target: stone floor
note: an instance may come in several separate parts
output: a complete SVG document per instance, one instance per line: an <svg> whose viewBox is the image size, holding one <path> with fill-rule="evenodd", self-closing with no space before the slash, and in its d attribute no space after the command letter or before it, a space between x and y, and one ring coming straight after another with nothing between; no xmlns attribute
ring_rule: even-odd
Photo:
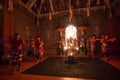
<svg viewBox="0 0 120 80"><path fill-rule="evenodd" d="M3 64L5 65L0 65L0 80L92 80L90 79L76 78L62 77L48 76L33 75L24 74L20 73L27 69L33 66L39 62L35 60L32 60L28 59L22 63L22 66L20 71L18 72L13 73L15 74L11 74L11 69L12 69L10 64L5 64L7 65ZM104 57L101 57L102 60L114 66L119 69L120 69L120 56L113 55L112 57L111 55L111 60L107 61ZM45 60L47 57L52 56L59 56L55 54L50 54L48 55L44 55L46 56L42 59Z"/></svg>

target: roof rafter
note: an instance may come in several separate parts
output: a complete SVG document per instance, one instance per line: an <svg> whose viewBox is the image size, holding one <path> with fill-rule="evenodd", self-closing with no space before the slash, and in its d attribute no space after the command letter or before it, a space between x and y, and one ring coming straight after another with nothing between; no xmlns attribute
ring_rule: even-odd
<svg viewBox="0 0 120 80"><path fill-rule="evenodd" d="M29 0L25 6L30 9L31 7L35 4L36 0Z"/></svg>
<svg viewBox="0 0 120 80"><path fill-rule="evenodd" d="M30 13L32 13L35 17L36 15L36 13L29 8L25 6L25 4L20 1L22 0L18 0L18 3L30 11Z"/></svg>
<svg viewBox="0 0 120 80"><path fill-rule="evenodd" d="M45 1L46 0L41 0L40 7L39 5L39 10L37 15L38 15L39 18L41 14L39 13L41 13L42 5Z"/></svg>
<svg viewBox="0 0 120 80"><path fill-rule="evenodd" d="M90 7L90 11L91 10L104 9L104 6L101 6L97 7ZM57 14L69 12L68 10L64 10L55 12L54 13L53 15L57 15ZM79 8L77 9L73 9L73 11L78 11L82 10L85 11L88 9L86 8ZM48 13L44 14L40 14L42 15L39 17L47 16L50 14Z"/></svg>
<svg viewBox="0 0 120 80"><path fill-rule="evenodd" d="M53 14L54 14L54 10L52 0L49 0L50 4L50 7Z"/></svg>

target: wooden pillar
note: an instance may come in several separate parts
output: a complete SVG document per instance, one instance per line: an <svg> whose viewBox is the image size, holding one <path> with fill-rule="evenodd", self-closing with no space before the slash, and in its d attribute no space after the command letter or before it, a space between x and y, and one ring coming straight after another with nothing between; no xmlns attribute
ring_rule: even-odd
<svg viewBox="0 0 120 80"><path fill-rule="evenodd" d="M4 4L3 17L4 17L3 22L4 25L3 26L4 29L3 29L4 43L4 53L6 54L10 54L8 53L9 51L10 46L9 42L10 38L14 32L14 27L13 23L14 25L13 21L14 17L13 19L14 12L12 12L8 11L8 0L4 0Z"/></svg>
<svg viewBox="0 0 120 80"><path fill-rule="evenodd" d="M3 22L3 17L4 19L3 14L3 9L0 9L0 55L3 55L4 53L4 43L3 45L4 41L3 30L4 25Z"/></svg>

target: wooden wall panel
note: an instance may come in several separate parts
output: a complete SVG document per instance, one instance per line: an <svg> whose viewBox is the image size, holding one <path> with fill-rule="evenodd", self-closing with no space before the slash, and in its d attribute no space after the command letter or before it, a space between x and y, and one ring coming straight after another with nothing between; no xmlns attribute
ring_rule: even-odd
<svg viewBox="0 0 120 80"><path fill-rule="evenodd" d="M22 37L26 40L28 40L32 35L32 37L36 37L37 36L39 31L39 27L37 25L36 27L35 20L36 19L31 18L22 12L16 9L15 10L14 12L16 12L14 17L14 21L15 31L16 32L20 33Z"/></svg>
<svg viewBox="0 0 120 80"><path fill-rule="evenodd" d="M0 55L4 54L3 53L3 49L4 45L3 46L4 41L3 32L3 24L4 26L3 21L3 10L0 10Z"/></svg>

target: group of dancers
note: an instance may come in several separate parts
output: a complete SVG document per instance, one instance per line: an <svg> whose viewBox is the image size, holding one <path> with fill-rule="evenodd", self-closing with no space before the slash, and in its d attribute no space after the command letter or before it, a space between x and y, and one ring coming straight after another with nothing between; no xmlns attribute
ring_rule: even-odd
<svg viewBox="0 0 120 80"><path fill-rule="evenodd" d="M77 40L76 40L78 44L78 49L79 47L78 52L79 53L84 52L85 54L90 55L93 59L96 58L96 54L100 54L105 56L107 60L109 59L109 55L112 53L114 45L113 47L114 44L115 46L116 39L111 37L110 36L106 34L107 35L101 35L98 39L95 35L89 36L86 38L81 38ZM57 52L60 56L61 55L65 54L64 49L66 42L65 44L65 40L61 39L62 40L57 41ZM74 43L76 43L75 41Z"/></svg>
<svg viewBox="0 0 120 80"><path fill-rule="evenodd" d="M114 44L116 40L115 38L112 38L108 35L103 35L99 38L95 38L97 37L95 35L91 35L93 36L90 36L86 38L79 39L74 42L75 44L78 43L77 46L78 44L78 54L80 50L83 49L85 50L83 51L87 54L90 54L94 60L95 57L96 59L96 53L99 53L105 56L107 60L109 59L109 55L112 53L112 49ZM19 36L21 35L17 33L16 32L10 40L11 48L11 57L12 59L11 63L12 61L13 73L15 70L19 71L21 66L21 62L23 61L24 53L24 49L23 51L24 45L25 47L27 43ZM42 39L41 40L40 36L37 36L36 40L34 37L31 37L29 41L28 42L29 49L27 53L27 56L34 56L38 62L39 61L43 58L43 57L45 53L44 47L44 43ZM57 53L60 55L64 55L65 48L66 44L66 42L63 38L58 41L57 42L57 46L56 44L57 49Z"/></svg>
<svg viewBox="0 0 120 80"><path fill-rule="evenodd" d="M37 38L35 40L32 36L30 39L27 43L21 38L20 34L16 33L11 37L10 41L10 45L11 55L12 71L14 74L15 71L19 71L21 67L21 62L23 62L24 54L25 56L24 52L24 48L28 43L29 50L28 48L27 55L28 56L34 56L38 62L39 61L40 61L42 57L43 57L45 52L44 48L44 44L43 40L41 40L40 36L37 36Z"/></svg>
<svg viewBox="0 0 120 80"><path fill-rule="evenodd" d="M97 37L94 35L88 38L86 44L87 42L86 47L87 45L87 51L91 54L92 58L93 58L97 57L95 56L98 52L99 53L105 56L106 59L109 60L109 56L112 52L114 47L113 45L115 44L116 39L114 38L112 38L108 35L103 35L99 38L95 38Z"/></svg>

